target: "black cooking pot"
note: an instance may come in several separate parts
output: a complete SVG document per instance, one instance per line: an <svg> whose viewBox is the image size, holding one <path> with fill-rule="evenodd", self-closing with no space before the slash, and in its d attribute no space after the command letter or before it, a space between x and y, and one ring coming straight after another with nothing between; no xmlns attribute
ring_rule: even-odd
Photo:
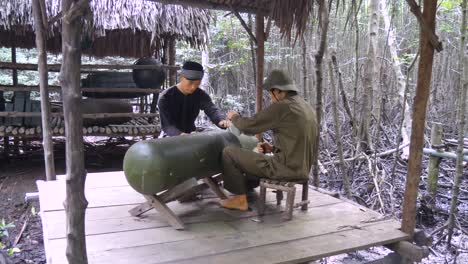
<svg viewBox="0 0 468 264"><path fill-rule="evenodd" d="M139 88L143 88L160 89L163 84L166 77L165 71L161 68L155 69L133 69L133 79L136 84ZM137 65L163 65L159 61L154 58L148 57L144 57L137 60L134 64Z"/></svg>

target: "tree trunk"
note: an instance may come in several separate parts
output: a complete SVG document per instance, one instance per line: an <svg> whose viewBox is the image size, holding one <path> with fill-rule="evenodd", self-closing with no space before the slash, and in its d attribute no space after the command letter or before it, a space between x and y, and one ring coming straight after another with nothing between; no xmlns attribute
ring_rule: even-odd
<svg viewBox="0 0 468 264"><path fill-rule="evenodd" d="M62 63L60 75L60 83L62 87L66 142L66 198L64 205L66 213L67 241L66 255L69 263L74 264L87 264L87 259L85 233L85 211L88 204L84 192L86 173L84 165L84 153L83 144L82 121L80 78L81 54L80 37L83 24L81 16L72 20L67 20L67 14L62 20ZM66 15L74 2L73 0L62 0L62 13Z"/></svg>
<svg viewBox="0 0 468 264"><path fill-rule="evenodd" d="M355 125L355 121L351 111L347 97L344 88L343 79L342 81L342 76L337 60L336 55L332 55L332 61L335 73L338 77L338 85L341 97L343 104L343 106L347 115L350 120L349 122L352 128L353 126L353 129Z"/></svg>
<svg viewBox="0 0 468 264"><path fill-rule="evenodd" d="M369 20L369 41L368 45L367 58L365 66L365 74L363 82L364 90L361 107L359 133L357 150L361 149L364 151L368 149L372 149L372 142L369 133L370 120L371 120L372 107L374 96L374 92L377 88L376 84L377 68L377 51L378 29L378 8L379 0L370 0L370 12L371 16Z"/></svg>
<svg viewBox="0 0 468 264"><path fill-rule="evenodd" d="M210 58L210 53L208 45L205 49L202 50L201 55L201 63L204 69L204 74L200 87L207 91L209 93L213 92L212 89L210 81L210 74L208 66ZM209 31L208 34L209 36Z"/></svg>
<svg viewBox="0 0 468 264"><path fill-rule="evenodd" d="M418 77L416 89L416 94L414 99L412 129L410 144L410 151L406 181L406 186L405 190L402 220L402 231L411 235L414 233L416 214L416 208L419 180L420 182L422 152L424 141L424 129L425 125L427 104L429 96L432 72L434 49L430 41L430 33L434 34L435 30L435 24L437 5L437 1L431 0L424 0L424 10L422 14L425 22L430 31L426 32L420 24L420 56L418 72Z"/></svg>
<svg viewBox="0 0 468 264"><path fill-rule="evenodd" d="M264 31L264 17L261 13L257 13L256 18L256 37L257 41L256 58L256 78L257 76L256 83L256 112L258 112L262 109L263 97L263 92L262 88L263 84L264 66L264 42L265 38Z"/></svg>
<svg viewBox="0 0 468 264"><path fill-rule="evenodd" d="M401 67L401 62L398 56L396 44L396 38L394 32L392 28L391 21L388 12L388 8L386 4L386 0L380 0L381 8L380 8L383 19L384 20L385 28L388 33L387 45L388 45L392 61L392 67L396 76L396 84L401 107L402 105L406 106L404 108L405 110L403 116L403 124L400 131L402 139L401 145L408 144L410 140L411 130L411 117L410 108L408 104L407 100L405 100L405 77L402 72ZM406 160L409 155L409 146L403 149L401 157Z"/></svg>
<svg viewBox="0 0 468 264"><path fill-rule="evenodd" d="M38 66L41 106L41 114L43 141L44 156L46 175L47 181L56 180L52 137L52 133L50 125L51 118L50 117L50 108L48 86L48 77L47 62L46 47L44 23L42 13L46 10L41 10L41 6L39 2L44 0L33 0L33 9L35 32L35 38L38 55Z"/></svg>
<svg viewBox="0 0 468 264"><path fill-rule="evenodd" d="M460 192L460 186L463 176L464 169L463 166L463 154L465 125L466 119L465 115L468 85L468 58L465 45L466 31L467 0L463 0L462 5L462 15L460 49L459 65L460 79L458 109L459 118L458 129L458 145L457 150L456 173L452 190L452 196L447 231L448 229L448 246L450 246L452 237L456 214L457 214L458 197Z"/></svg>
<svg viewBox="0 0 468 264"><path fill-rule="evenodd" d="M355 36L355 44L354 48L355 56L355 71L354 75L355 75L353 91L353 112L352 116L353 116L355 121L357 121L357 98L358 84L360 72L359 71L359 32L358 15L359 9L357 5L357 1L353 1L354 16ZM355 141L356 145L359 141L358 136L358 126L356 122L355 122L353 126L353 136L355 136L356 142Z"/></svg>
<svg viewBox="0 0 468 264"><path fill-rule="evenodd" d="M249 42L251 50L252 65L253 77L254 80L257 80L256 75L256 63L255 48L255 44L252 38L249 38ZM253 26L252 15L250 14L249 13L248 18L249 27L252 31Z"/></svg>
<svg viewBox="0 0 468 264"><path fill-rule="evenodd" d="M302 67L303 85L303 98L308 99L308 89L307 85L308 81L307 68L307 46L304 36L301 41L302 55Z"/></svg>
<svg viewBox="0 0 468 264"><path fill-rule="evenodd" d="M323 0L318 0L320 17L321 31L319 48L315 56L316 72L317 79L316 90L316 107L317 123L320 132L321 125L322 109L323 77L323 58L326 50L327 42L327 38L329 19L329 14L327 5L327 1ZM317 158L313 167L313 182L314 186L319 187L318 162L318 158ZM318 156L319 151L320 133L318 133L316 141L315 150Z"/></svg>
<svg viewBox="0 0 468 264"><path fill-rule="evenodd" d="M343 154L343 150L341 132L341 123L339 119L338 112L338 99L337 86L336 88L333 72L332 62L330 60L329 67L330 88L332 92L332 99L333 117L335 130L335 134L337 146L338 155L339 159L339 165L343 180L343 185L347 198L351 199L352 195L349 181ZM336 61L336 57L334 53L332 55L332 60ZM336 68L335 71L336 74Z"/></svg>

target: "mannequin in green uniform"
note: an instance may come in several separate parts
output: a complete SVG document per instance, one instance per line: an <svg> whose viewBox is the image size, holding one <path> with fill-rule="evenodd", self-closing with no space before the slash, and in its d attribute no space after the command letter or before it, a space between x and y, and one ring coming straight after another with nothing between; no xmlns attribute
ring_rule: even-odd
<svg viewBox="0 0 468 264"><path fill-rule="evenodd" d="M221 205L226 208L244 210L248 209L246 182L248 177L277 179L288 181L309 179L309 174L313 161L318 157L314 150L317 137L318 129L315 112L309 104L298 95L298 89L284 72L277 70L273 70L265 82L264 89L268 91L272 100L272 104L252 117L242 117L236 112L232 111L228 113L227 117L242 132L248 134L258 134L269 130L273 131L274 144L259 143L258 147L259 153L246 150L233 146L229 146L223 149L223 173L224 187L235 195L231 198L221 201ZM270 152L274 155L264 155Z"/></svg>

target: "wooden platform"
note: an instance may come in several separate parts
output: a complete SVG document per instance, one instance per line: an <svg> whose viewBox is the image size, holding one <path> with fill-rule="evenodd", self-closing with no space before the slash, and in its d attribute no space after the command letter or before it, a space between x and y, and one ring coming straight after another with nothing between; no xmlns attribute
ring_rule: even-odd
<svg viewBox="0 0 468 264"><path fill-rule="evenodd" d="M383 220L378 213L311 190L309 196L310 204L307 213L295 209L293 220L286 222L281 221L280 214L285 205L276 206L274 193L268 191L266 216L260 218L256 215L255 204L251 203L253 210L248 212L239 212L220 208L214 194L204 193L203 199L190 203L173 202L168 205L188 225L185 231L176 231L153 210L145 214L143 219L129 216L128 210L144 200L143 196L134 191L128 184L122 172L89 173L86 182L86 195L89 205L86 214L87 249L89 263L110 263L115 264L126 263L236 263L299 263L324 257L408 239L407 235L398 230L400 224L393 220ZM63 176L59 176L56 182L37 181L40 197L40 208L43 226L46 255L49 264L66 263L65 214L63 207L65 196L65 182Z"/></svg>

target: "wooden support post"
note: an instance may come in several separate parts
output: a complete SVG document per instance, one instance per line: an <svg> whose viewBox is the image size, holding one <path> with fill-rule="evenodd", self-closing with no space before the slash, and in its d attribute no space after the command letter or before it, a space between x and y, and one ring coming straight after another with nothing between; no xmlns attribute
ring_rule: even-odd
<svg viewBox="0 0 468 264"><path fill-rule="evenodd" d="M12 72L13 87L18 85L18 72L16 68L14 68ZM11 48L12 65L16 65L16 47L14 42L13 41L13 46ZM15 36L13 36L13 39L15 39Z"/></svg>
<svg viewBox="0 0 468 264"><path fill-rule="evenodd" d="M86 199L84 190L85 185L86 173L84 164L83 129L81 102L82 101L80 85L81 47L80 39L83 26L82 20L78 18L62 22L62 61L60 74L59 78L62 89L64 118L65 124L66 148L66 199L64 203L66 214L66 235L67 241L66 256L69 264L88 264L87 255L85 233L85 213L88 203ZM74 0L61 0L61 10L65 15L71 8Z"/></svg>
<svg viewBox="0 0 468 264"><path fill-rule="evenodd" d="M404 258L398 254L394 252L391 252L386 256L382 258L368 262L364 263L367 264L409 264L413 263L413 262Z"/></svg>
<svg viewBox="0 0 468 264"><path fill-rule="evenodd" d="M264 26L264 18L263 13L257 12L256 17L256 38L257 42L256 57L256 63L257 61L256 70L256 112L262 111L263 95L263 90L264 64L264 43L265 39ZM260 134L256 136L261 141L263 135Z"/></svg>
<svg viewBox="0 0 468 264"><path fill-rule="evenodd" d="M258 215L263 216L265 211L266 203L266 187L264 186L260 186L260 193L258 203Z"/></svg>
<svg viewBox="0 0 468 264"><path fill-rule="evenodd" d="M168 64L171 66L175 66L176 56L176 42L175 38L171 38L169 41L168 53L168 57L169 61ZM171 68L169 72L169 85L172 86L176 84L177 82L177 73L175 69L173 68Z"/></svg>
<svg viewBox="0 0 468 264"><path fill-rule="evenodd" d="M168 208L164 201L163 201L156 195L144 195L145 197L157 211L163 215L163 216L169 223L171 225L176 229L179 230L184 229L184 225L182 221Z"/></svg>
<svg viewBox="0 0 468 264"><path fill-rule="evenodd" d="M302 201L308 201L309 185L308 181L302 185ZM308 203L306 203L301 206L301 210L306 211L304 210L308 210Z"/></svg>
<svg viewBox="0 0 468 264"><path fill-rule="evenodd" d="M52 133L50 125L51 118L50 115L50 108L48 86L47 56L46 51L45 30L44 25L47 21L42 21L44 18L45 10L41 10L40 0L33 0L33 12L35 23L36 46L38 53L38 65L40 93L42 130L43 139L44 159L45 163L46 179L49 181L56 179L53 148Z"/></svg>
<svg viewBox="0 0 468 264"><path fill-rule="evenodd" d="M431 204L434 205L436 199L438 186L439 166L441 159L440 157L436 157L431 155L429 159L428 172L427 189L430 195L431 199ZM439 148L442 144L442 127L440 123L434 123L432 127L431 134L431 147L435 149Z"/></svg>
<svg viewBox="0 0 468 264"><path fill-rule="evenodd" d="M166 204L177 199L182 200L186 197L191 197L208 188L208 185L213 190L220 199L227 199L227 197L217 184L217 178L209 176L203 179L205 183L197 184L197 180L194 178L187 180L160 194L147 195L143 195L147 200L147 201L129 210L130 215L137 217L154 208L176 229L184 229L183 223L170 209Z"/></svg>
<svg viewBox="0 0 468 264"><path fill-rule="evenodd" d="M292 218L293 211L294 205L294 201L296 190L296 188L294 187L290 187L290 191L287 192L286 207L285 213L283 217L284 220L291 220Z"/></svg>
<svg viewBox="0 0 468 264"><path fill-rule="evenodd" d="M204 181L218 197L223 200L228 198L225 193L221 190L217 183L210 177L207 177L203 179Z"/></svg>
<svg viewBox="0 0 468 264"><path fill-rule="evenodd" d="M422 259L427 257L429 254L429 249L426 247L421 247L413 244L407 241L401 241L396 243L387 245L385 246L395 252L404 258L412 262L421 262Z"/></svg>
<svg viewBox="0 0 468 264"><path fill-rule="evenodd" d="M402 217L402 231L411 235L413 234L415 226L416 214L416 208L421 170L422 150L424 142L424 130L425 126L427 105L430 89L430 84L432 76L432 70L434 50L430 40L430 35L427 30L423 30L420 25L420 52L421 56L419 62L417 86L416 87L416 94L414 99L412 127L409 159L406 180L406 185L404 197ZM437 1L429 0L424 0L424 10L422 15L429 29L430 33L434 34L435 30L435 23L437 7Z"/></svg>

